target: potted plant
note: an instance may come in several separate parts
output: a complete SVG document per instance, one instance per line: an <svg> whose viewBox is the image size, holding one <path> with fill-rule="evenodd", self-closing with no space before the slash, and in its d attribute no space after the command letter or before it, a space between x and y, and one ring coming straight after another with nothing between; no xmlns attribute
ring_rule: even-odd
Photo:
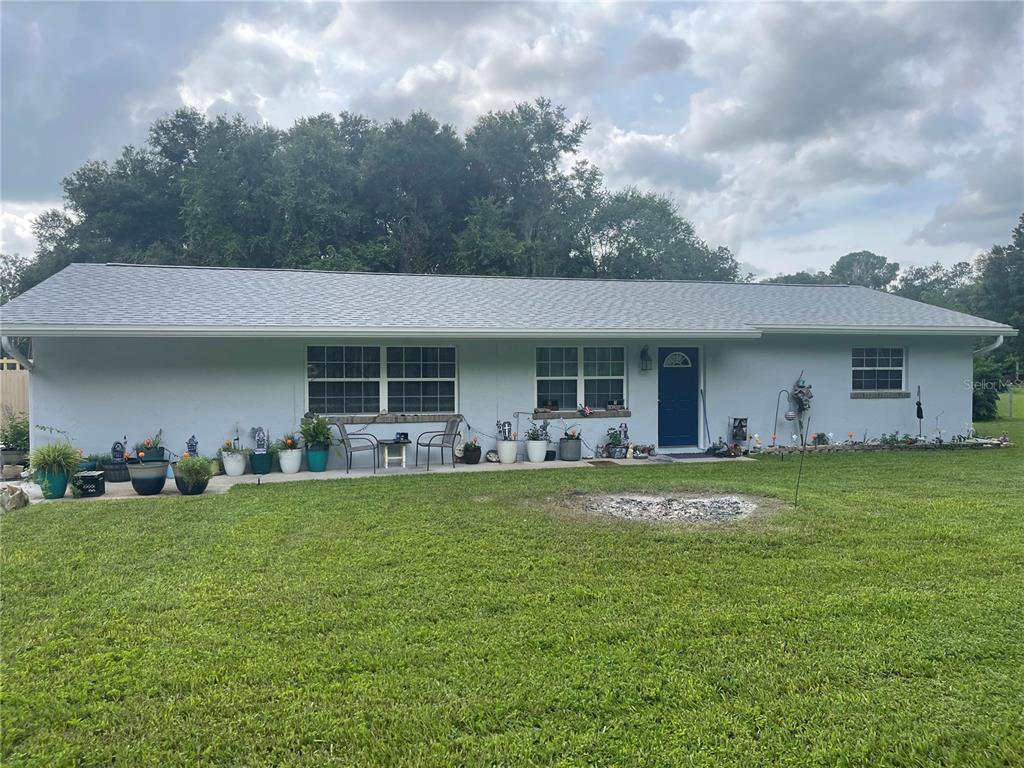
<svg viewBox="0 0 1024 768"><path fill-rule="evenodd" d="M579 461L581 457L582 444L581 433L578 429L574 428L567 429L563 436L559 441L559 455L561 460L566 461Z"/></svg>
<svg viewBox="0 0 1024 768"><path fill-rule="evenodd" d="M0 427L0 464L7 465L17 464L25 459L29 450L29 419L25 413L16 413L9 407L5 406Z"/></svg>
<svg viewBox="0 0 1024 768"><path fill-rule="evenodd" d="M99 454L94 454L96 453L82 457L79 471L96 471L100 462L103 457Z"/></svg>
<svg viewBox="0 0 1024 768"><path fill-rule="evenodd" d="M509 439L497 439L497 452L499 462L508 464L516 462L518 449L517 436L517 432L512 432Z"/></svg>
<svg viewBox="0 0 1024 768"><path fill-rule="evenodd" d="M164 458L164 449L159 446L159 432L155 439L149 438L149 446L143 441L143 450L137 451L135 457L126 458L127 469L132 486L136 493L143 496L159 494L163 489L168 475L169 461Z"/></svg>
<svg viewBox="0 0 1024 768"><path fill-rule="evenodd" d="M320 472L325 471L329 456L329 452L332 441L329 422L324 416L315 414L302 420L300 427L302 439L306 447L307 463L310 472Z"/></svg>
<svg viewBox="0 0 1024 768"><path fill-rule="evenodd" d="M162 446L162 430L160 430L152 437L147 437L142 441L134 445L134 452L139 461L145 462L164 461L165 457L164 449Z"/></svg>
<svg viewBox="0 0 1024 768"><path fill-rule="evenodd" d="M606 433L607 439L605 446L606 454L608 458L621 458L619 454L622 447L622 436L618 429L614 427L609 427Z"/></svg>
<svg viewBox="0 0 1024 768"><path fill-rule="evenodd" d="M212 475L210 459L197 455L193 456L185 452L181 459L172 465L176 487L182 495L198 495L204 492Z"/></svg>
<svg viewBox="0 0 1024 768"><path fill-rule="evenodd" d="M281 472L285 474L295 474L301 469L302 450L299 446L298 438L292 433L287 433L280 440L276 441L275 446L279 461Z"/></svg>
<svg viewBox="0 0 1024 768"><path fill-rule="evenodd" d="M237 446L229 439L225 439L219 451L220 460L223 465L225 474L232 477L244 475L246 467L246 461L250 453L250 449Z"/></svg>
<svg viewBox="0 0 1024 768"><path fill-rule="evenodd" d="M268 446L266 453L260 454L253 451L249 454L249 463L253 474L263 475L271 473L274 458L277 454L277 445L273 443Z"/></svg>
<svg viewBox="0 0 1024 768"><path fill-rule="evenodd" d="M544 461L546 456L548 440L546 435L543 429L535 424L531 424L525 434L527 460L532 463L539 463Z"/></svg>
<svg viewBox="0 0 1024 768"><path fill-rule="evenodd" d="M45 499L62 499L66 492L69 481L73 474L79 471L81 456L78 450L67 441L58 441L38 447L30 455L30 466L36 481L40 486Z"/></svg>
<svg viewBox="0 0 1024 768"><path fill-rule="evenodd" d="M464 463L474 465L479 463L481 456L481 449L476 435L468 442L464 443L462 453L462 459Z"/></svg>

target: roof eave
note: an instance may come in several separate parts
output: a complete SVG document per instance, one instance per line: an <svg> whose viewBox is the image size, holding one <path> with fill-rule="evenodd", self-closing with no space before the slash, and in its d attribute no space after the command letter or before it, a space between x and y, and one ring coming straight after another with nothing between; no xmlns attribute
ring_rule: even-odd
<svg viewBox="0 0 1024 768"><path fill-rule="evenodd" d="M1018 331L1008 326L914 326L910 325L902 326L796 326L777 325L773 326L757 326L763 334L847 335L916 335L939 336L1016 336Z"/></svg>
<svg viewBox="0 0 1024 768"><path fill-rule="evenodd" d="M758 339L763 334L757 329L592 329L559 329L543 330L442 327L437 328L317 326L202 326L184 327L180 326L100 325L95 326L67 325L18 326L7 324L4 331L5 335L35 337L208 338L240 338L247 337L270 338L455 338L477 339L486 338L677 338L681 337L703 339Z"/></svg>

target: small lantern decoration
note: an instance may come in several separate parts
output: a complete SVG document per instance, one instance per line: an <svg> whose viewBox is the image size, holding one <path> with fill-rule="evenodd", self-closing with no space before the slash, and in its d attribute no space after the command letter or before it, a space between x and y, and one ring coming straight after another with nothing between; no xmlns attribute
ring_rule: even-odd
<svg viewBox="0 0 1024 768"><path fill-rule="evenodd" d="M194 434L186 441L186 451L189 456L198 456L198 443L197 439Z"/></svg>
<svg viewBox="0 0 1024 768"><path fill-rule="evenodd" d="M640 352L640 372L649 372L652 368L652 359L647 345L644 345Z"/></svg>
<svg viewBox="0 0 1024 768"><path fill-rule="evenodd" d="M115 441L111 448L111 463L121 464L125 463L125 446L127 438L125 436L124 440Z"/></svg>

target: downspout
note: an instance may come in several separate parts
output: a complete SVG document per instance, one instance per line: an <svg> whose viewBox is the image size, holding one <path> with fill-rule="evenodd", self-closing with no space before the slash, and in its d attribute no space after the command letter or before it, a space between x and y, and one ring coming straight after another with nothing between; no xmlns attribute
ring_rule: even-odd
<svg viewBox="0 0 1024 768"><path fill-rule="evenodd" d="M21 351L8 335L0 338L0 348L12 358L18 362L23 368L29 371L33 370L33 364Z"/></svg>
<svg viewBox="0 0 1024 768"><path fill-rule="evenodd" d="M976 356L985 354L994 351L1003 345L1004 341L1004 335L999 335L994 342L979 349L973 351L973 355Z"/></svg>

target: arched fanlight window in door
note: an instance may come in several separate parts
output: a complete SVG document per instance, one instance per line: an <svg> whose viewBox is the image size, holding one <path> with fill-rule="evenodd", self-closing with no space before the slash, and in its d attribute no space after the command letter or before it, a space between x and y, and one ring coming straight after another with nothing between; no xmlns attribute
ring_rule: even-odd
<svg viewBox="0 0 1024 768"><path fill-rule="evenodd" d="M678 352L673 352L666 356L663 362L663 368L691 368L692 364L690 359L685 353L676 351Z"/></svg>

